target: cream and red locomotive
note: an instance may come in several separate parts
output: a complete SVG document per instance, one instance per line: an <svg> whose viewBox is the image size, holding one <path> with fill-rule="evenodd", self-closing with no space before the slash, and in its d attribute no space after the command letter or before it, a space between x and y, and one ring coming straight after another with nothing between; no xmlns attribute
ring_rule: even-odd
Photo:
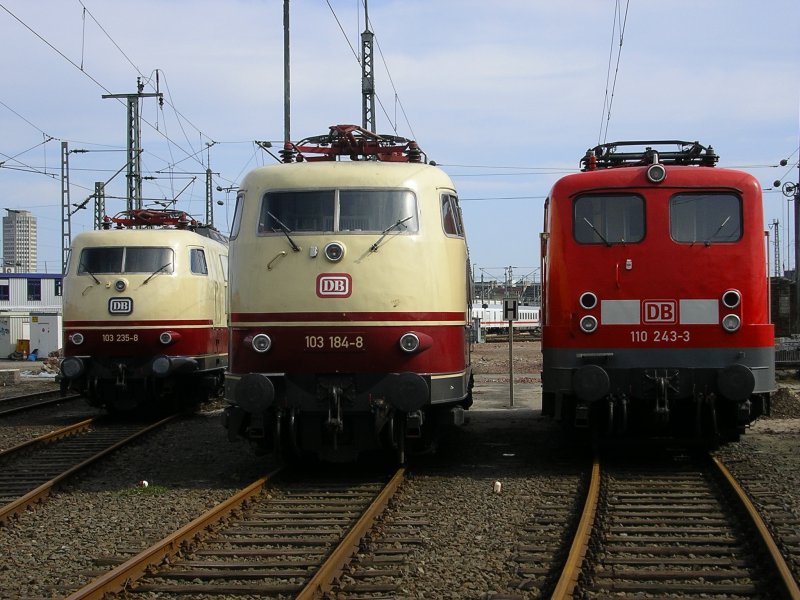
<svg viewBox="0 0 800 600"><path fill-rule="evenodd" d="M193 404L221 392L227 361L227 239L214 229L201 226L183 211L136 209L105 219L104 229L80 233L73 239L63 289L64 358L60 367L62 388L82 393L91 405L102 406L113 412L139 410L149 412L175 409Z"/></svg>
<svg viewBox="0 0 800 600"><path fill-rule="evenodd" d="M247 175L238 194L230 245L230 366L226 376L226 426L232 439L241 436L250 440L258 452L280 451L291 457L315 457L333 461L354 459L361 453L387 449L404 461L406 452L427 450L434 446L439 426L460 423L471 400L472 379L469 358L469 280L468 253L455 186L442 170L426 162L415 143L401 138L374 135L354 125L332 126L328 134L284 146L283 163L256 169Z"/></svg>
<svg viewBox="0 0 800 600"><path fill-rule="evenodd" d="M599 437L642 436L697 438L714 442L736 439L756 417L769 413L770 392L775 389L774 334L769 312L768 273L760 182L745 172L715 167L718 158L714 151L695 142L666 141L662 142L622 142L594 147L582 160L582 172L561 178L554 186L545 204L544 231L541 237L543 285L543 412L577 428L586 428Z"/></svg>

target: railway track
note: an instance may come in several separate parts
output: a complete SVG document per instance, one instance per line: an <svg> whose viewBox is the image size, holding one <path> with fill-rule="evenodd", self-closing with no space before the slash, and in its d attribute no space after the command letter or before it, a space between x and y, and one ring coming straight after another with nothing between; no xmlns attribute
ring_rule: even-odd
<svg viewBox="0 0 800 600"><path fill-rule="evenodd" d="M513 335L513 340L516 342L522 342L541 341L541 333L536 333L527 331L523 332L515 331ZM486 334L484 338L484 343L508 343L509 337L507 333L497 333L495 334Z"/></svg>
<svg viewBox="0 0 800 600"><path fill-rule="evenodd" d="M405 469L400 469L387 481L386 476L350 481L340 476L293 481L274 474L257 481L168 537L72 594L68 600L105 598L107 594L125 590L127 598L142 593L155 594L159 597L226 597L245 594L269 597L315 598L331 589L373 525L405 478Z"/></svg>
<svg viewBox="0 0 800 600"><path fill-rule="evenodd" d="M725 464L737 480L741 481L765 520L766 524L786 558L795 580L800 581L800 515L794 505L786 499L793 497L800 481L800 462L795 455L788 465L777 466L768 454L750 456L746 459L731 457L725 460Z"/></svg>
<svg viewBox="0 0 800 600"><path fill-rule="evenodd" d="M746 494L719 460L708 457L701 459L679 456L667 461L653 459L636 465L629 459L602 464L595 462L582 516L562 574L552 594L553 599L618 597L743 598L800 598L800 590L767 527Z"/></svg>
<svg viewBox="0 0 800 600"><path fill-rule="evenodd" d="M75 473L137 438L173 420L173 416L151 424L120 423L105 419L89 419L54 431L0 452L0 524L47 496L60 483Z"/></svg>
<svg viewBox="0 0 800 600"><path fill-rule="evenodd" d="M52 391L39 392L0 399L0 418L14 414L67 402L71 402L82 398L77 394L70 394L64 397L59 390L50 390Z"/></svg>
<svg viewBox="0 0 800 600"><path fill-rule="evenodd" d="M588 480L577 476L553 476L551 484L540 500L534 513L521 530L513 558L518 564L516 571L517 579L511 587L520 592L552 588L561 573L561 566L567 561L566 549L561 545L561 540L568 539L575 534L574 514L580 514L580 499L585 497ZM498 600L503 597L494 595L493 599Z"/></svg>

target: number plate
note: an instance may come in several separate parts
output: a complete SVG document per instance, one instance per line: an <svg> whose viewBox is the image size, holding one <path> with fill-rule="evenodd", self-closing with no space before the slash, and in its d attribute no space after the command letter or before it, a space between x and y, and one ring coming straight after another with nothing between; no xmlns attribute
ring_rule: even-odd
<svg viewBox="0 0 800 600"><path fill-rule="evenodd" d="M306 351L345 352L360 352L366 350L366 336L362 333L344 333L332 334L310 335L304 336L303 346Z"/></svg>
<svg viewBox="0 0 800 600"><path fill-rule="evenodd" d="M138 334L122 333L105 333L101 334L101 338L102 342L107 343L136 343L140 340Z"/></svg>

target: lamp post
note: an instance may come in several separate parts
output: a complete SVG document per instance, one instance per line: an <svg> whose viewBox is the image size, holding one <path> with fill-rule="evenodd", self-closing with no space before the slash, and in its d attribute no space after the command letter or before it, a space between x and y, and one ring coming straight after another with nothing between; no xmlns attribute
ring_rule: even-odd
<svg viewBox="0 0 800 600"><path fill-rule="evenodd" d="M784 196L791 199L794 203L794 270L795 302L795 317L792 329L793 333L800 333L800 183L785 182L782 185L780 180L776 180L772 185L776 188L780 188ZM785 166L789 163L785 158L780 161L780 166ZM798 162L798 181L800 182L800 162Z"/></svg>
<svg viewBox="0 0 800 600"><path fill-rule="evenodd" d="M218 185L215 189L219 192L224 192L226 195L226 202L228 199L228 194L234 191L238 191L239 187L238 185L234 185L223 187ZM217 205L221 206L225 204L222 200L217 200Z"/></svg>

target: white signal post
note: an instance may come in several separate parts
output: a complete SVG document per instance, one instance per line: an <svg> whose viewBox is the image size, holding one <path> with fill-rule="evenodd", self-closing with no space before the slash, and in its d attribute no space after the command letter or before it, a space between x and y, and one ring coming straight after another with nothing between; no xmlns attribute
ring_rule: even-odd
<svg viewBox="0 0 800 600"><path fill-rule="evenodd" d="M519 313L518 300L508 299L504 299L504 305L503 310L504 320L508 320L509 360L510 401L510 407L514 407L514 385L513 362L513 322L519 318Z"/></svg>

